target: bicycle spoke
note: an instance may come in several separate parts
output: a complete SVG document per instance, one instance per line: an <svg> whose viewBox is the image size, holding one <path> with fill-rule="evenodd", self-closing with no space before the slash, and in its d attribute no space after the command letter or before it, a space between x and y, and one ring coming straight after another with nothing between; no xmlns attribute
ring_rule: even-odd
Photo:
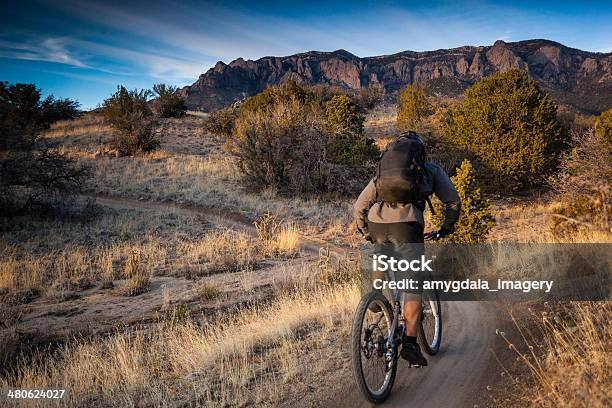
<svg viewBox="0 0 612 408"><path fill-rule="evenodd" d="M369 359L366 355L366 351L363 349L361 357L363 374L369 389L373 392L377 392L384 387L388 373L386 369L385 354L385 345L389 332L389 323L390 317L384 312L375 313L368 310L363 319L361 344L368 348ZM367 329L370 329L370 334L368 339L366 335Z"/></svg>

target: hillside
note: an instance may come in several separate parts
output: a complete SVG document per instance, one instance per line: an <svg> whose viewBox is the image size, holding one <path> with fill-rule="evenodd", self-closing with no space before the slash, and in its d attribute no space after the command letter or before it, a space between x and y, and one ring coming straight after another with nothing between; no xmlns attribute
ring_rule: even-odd
<svg viewBox="0 0 612 408"><path fill-rule="evenodd" d="M257 93L271 85L277 84L287 79L293 79L315 85L332 85L350 89L358 89L372 84L382 84L387 92L392 94L407 84L415 82L429 88L432 92L447 96L457 95L480 78L501 71L517 68L525 70L547 90L556 101L588 113L598 113L612 106L612 53L595 53L569 48L561 44L546 40L531 40L509 43L499 40L492 46L466 46L452 49L421 52L406 51L391 55L360 58L344 50L329 52L314 51L283 57L265 57L255 61L239 58L227 64L220 61L200 77L193 85L182 88L180 92L185 97L188 107L193 110L212 111Z"/></svg>

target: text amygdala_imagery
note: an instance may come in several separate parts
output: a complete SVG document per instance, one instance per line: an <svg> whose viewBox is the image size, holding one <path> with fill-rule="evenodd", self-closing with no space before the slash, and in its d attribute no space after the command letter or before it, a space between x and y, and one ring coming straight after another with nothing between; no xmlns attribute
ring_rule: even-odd
<svg viewBox="0 0 612 408"><path fill-rule="evenodd" d="M383 289L400 290L437 290L446 293L457 293L463 290L468 290L472 291L476 290L493 292L502 291L519 291L525 293L529 293L533 291L542 291L549 294L553 286L554 281L550 280L507 280L497 279L496 285L492 286L489 281L481 279L470 279L449 281L447 280L425 280L421 282L417 279L386 280L378 278L373 280L373 288L379 290Z"/></svg>

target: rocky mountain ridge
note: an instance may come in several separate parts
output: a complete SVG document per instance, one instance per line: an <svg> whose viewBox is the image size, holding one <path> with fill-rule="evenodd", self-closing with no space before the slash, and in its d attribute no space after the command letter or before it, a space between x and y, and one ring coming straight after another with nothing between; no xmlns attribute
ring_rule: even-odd
<svg viewBox="0 0 612 408"><path fill-rule="evenodd" d="M374 84L382 84L388 94L393 94L409 83L418 83L438 95L455 96L484 76L513 69L524 69L558 102L587 113L598 113L612 106L612 53L594 53L571 48L549 40L531 40L507 43L498 39L492 46L471 46L422 52L406 51L395 54L361 58L343 50L328 52L313 51L284 57L264 57L255 61L239 58L228 64L220 62L199 77L195 83L179 90L191 110L212 111L262 91L267 87L291 79L315 85L331 85L354 90Z"/></svg>

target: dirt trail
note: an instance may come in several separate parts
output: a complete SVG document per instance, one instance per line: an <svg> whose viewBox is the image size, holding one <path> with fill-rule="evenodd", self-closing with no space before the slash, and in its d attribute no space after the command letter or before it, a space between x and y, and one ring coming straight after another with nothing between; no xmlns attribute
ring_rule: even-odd
<svg viewBox="0 0 612 408"><path fill-rule="evenodd" d="M443 308L443 345L438 355L429 357L429 366L418 369L409 367L401 361L392 394L384 406L399 407L466 407L481 406L487 392L486 386L496 381L491 375L497 371L492 352L497 348L495 330L501 322L501 316L496 312L498 307L495 303L477 302L445 302ZM132 209L169 210L187 215L204 215L217 225L244 230L254 230L251 220L243 214L227 210L197 206L149 202L123 198L97 196L96 199L100 204L116 208ZM351 378L344 378L342 383L329 388L335 390L334 395L326 398L325 406L358 407L371 406L356 389ZM335 246L313 238L302 237L302 248L311 253L317 253L323 244L327 246L334 257L346 252L346 248Z"/></svg>
<svg viewBox="0 0 612 408"><path fill-rule="evenodd" d="M239 212L228 209L223 209L201 205L178 204L148 201L143 201L127 198L96 195L98 196L92 196L99 204L114 208L165 211L171 211L182 215L193 216L197 215L204 216L212 223L218 226L254 233L255 229L253 223L254 220ZM301 247L305 251L317 254L322 246L327 247L332 255L338 256L347 251L347 249L315 238L300 235Z"/></svg>
<svg viewBox="0 0 612 408"><path fill-rule="evenodd" d="M498 318L493 304L482 302L446 302L443 307L443 333L441 351L435 356L428 356L429 366L421 368L410 368L403 360L399 360L399 368L391 396L383 406L388 407L463 407L486 406L483 402L488 394L486 387L496 381L492 374L497 372L492 353L496 346L495 330ZM330 405L345 407L368 407L373 405L365 400L351 383Z"/></svg>

